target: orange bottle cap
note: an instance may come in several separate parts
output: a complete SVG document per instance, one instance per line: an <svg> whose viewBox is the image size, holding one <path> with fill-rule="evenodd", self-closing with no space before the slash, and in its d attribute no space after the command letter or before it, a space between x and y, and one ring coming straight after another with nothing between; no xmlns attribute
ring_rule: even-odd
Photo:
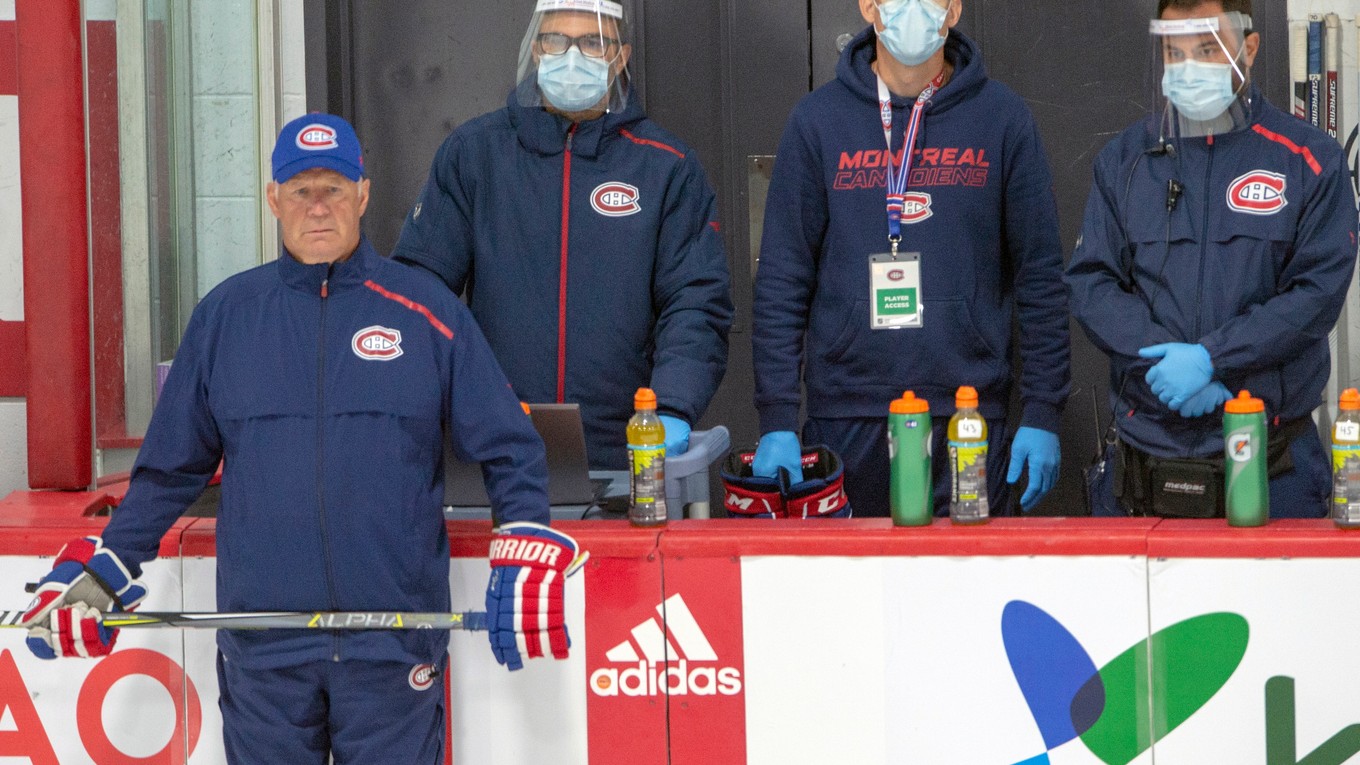
<svg viewBox="0 0 1360 765"><path fill-rule="evenodd" d="M1248 390L1241 390L1237 398L1229 400L1225 405L1225 412L1232 414L1239 414L1264 413L1264 402L1260 399L1252 397Z"/></svg>
<svg viewBox="0 0 1360 765"><path fill-rule="evenodd" d="M649 388L639 388L635 394L634 401L635 409L656 409L657 405L657 399L654 391Z"/></svg>
<svg viewBox="0 0 1360 765"><path fill-rule="evenodd" d="M890 414L920 414L929 412L928 402L923 399L917 399L913 391L906 391L901 398L890 402Z"/></svg>
<svg viewBox="0 0 1360 765"><path fill-rule="evenodd" d="M1339 401L1339 408L1342 410L1360 410L1360 391L1355 388L1348 388L1341 393Z"/></svg>
<svg viewBox="0 0 1360 765"><path fill-rule="evenodd" d="M961 386L956 393L956 408L975 407L978 405L978 394L975 388L971 386Z"/></svg>

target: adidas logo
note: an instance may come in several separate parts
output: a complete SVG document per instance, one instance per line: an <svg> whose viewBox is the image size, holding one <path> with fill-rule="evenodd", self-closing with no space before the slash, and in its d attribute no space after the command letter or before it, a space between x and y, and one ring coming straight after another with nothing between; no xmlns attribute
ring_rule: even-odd
<svg viewBox="0 0 1360 765"><path fill-rule="evenodd" d="M732 696L742 691L741 673L737 668L717 666L719 658L682 597L677 593L656 607L658 616L646 620L631 629L631 639L623 641L605 653L611 663L630 666L598 668L591 674L589 684L592 692L599 696L623 696L638 697L665 695Z"/></svg>

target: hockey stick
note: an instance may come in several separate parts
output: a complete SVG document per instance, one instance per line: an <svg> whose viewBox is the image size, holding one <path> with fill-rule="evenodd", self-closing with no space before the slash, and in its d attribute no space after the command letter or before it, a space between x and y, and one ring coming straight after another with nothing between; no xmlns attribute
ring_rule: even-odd
<svg viewBox="0 0 1360 765"><path fill-rule="evenodd" d="M437 613L410 612L336 611L332 612L232 612L224 613L202 612L123 612L105 613L102 624L112 628L160 627L165 628L258 629L404 630L415 629L487 630L487 612ZM24 611L0 611L0 628L18 628Z"/></svg>

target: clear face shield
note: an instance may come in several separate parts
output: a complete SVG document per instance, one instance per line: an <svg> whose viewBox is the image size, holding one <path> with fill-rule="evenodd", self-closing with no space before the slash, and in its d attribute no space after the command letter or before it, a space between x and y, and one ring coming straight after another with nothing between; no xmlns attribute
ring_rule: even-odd
<svg viewBox="0 0 1360 765"><path fill-rule="evenodd" d="M631 54L623 3L607 0L537 0L534 14L522 43L519 58L516 93L521 106L529 107L540 106L567 114L618 111L626 106L629 90L628 60Z"/></svg>
<svg viewBox="0 0 1360 765"><path fill-rule="evenodd" d="M1233 12L1205 18L1159 19L1150 22L1153 84L1158 90L1151 102L1157 110L1160 139L1164 141L1177 137L1199 137L1232 132L1246 127L1250 120L1250 58L1246 41L1251 32L1251 18L1240 13Z"/></svg>

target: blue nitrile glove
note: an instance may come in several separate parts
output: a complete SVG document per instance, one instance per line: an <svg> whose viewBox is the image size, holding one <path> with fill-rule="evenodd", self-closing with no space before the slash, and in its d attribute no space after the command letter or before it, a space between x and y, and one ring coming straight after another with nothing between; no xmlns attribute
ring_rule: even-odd
<svg viewBox="0 0 1360 765"><path fill-rule="evenodd" d="M1152 390L1168 408L1177 410L1189 399L1208 385L1212 378L1213 368L1209 354L1202 345L1181 343L1166 343L1143 348L1139 350L1140 357L1162 359L1147 372L1146 379Z"/></svg>
<svg viewBox="0 0 1360 765"><path fill-rule="evenodd" d="M1195 418L1203 416L1220 409L1225 403L1233 398L1232 394L1221 382L1213 381L1198 393L1186 400L1176 411L1184 418Z"/></svg>
<svg viewBox="0 0 1360 765"><path fill-rule="evenodd" d="M691 428L689 424L678 418L663 414L658 416L664 427L664 443L667 456L676 456L687 453Z"/></svg>
<svg viewBox="0 0 1360 765"><path fill-rule="evenodd" d="M762 436L758 444L752 465L752 473L756 476L771 478L778 478L778 468L783 468L788 472L790 484L803 483L803 478L800 443L797 435L791 431L772 431Z"/></svg>
<svg viewBox="0 0 1360 765"><path fill-rule="evenodd" d="M1007 483L1015 484L1020 477L1023 465L1029 463L1027 488L1020 500L1022 510L1029 511L1053 488L1058 478L1061 460L1058 434L1034 427L1021 426L1017 431L1011 446Z"/></svg>

